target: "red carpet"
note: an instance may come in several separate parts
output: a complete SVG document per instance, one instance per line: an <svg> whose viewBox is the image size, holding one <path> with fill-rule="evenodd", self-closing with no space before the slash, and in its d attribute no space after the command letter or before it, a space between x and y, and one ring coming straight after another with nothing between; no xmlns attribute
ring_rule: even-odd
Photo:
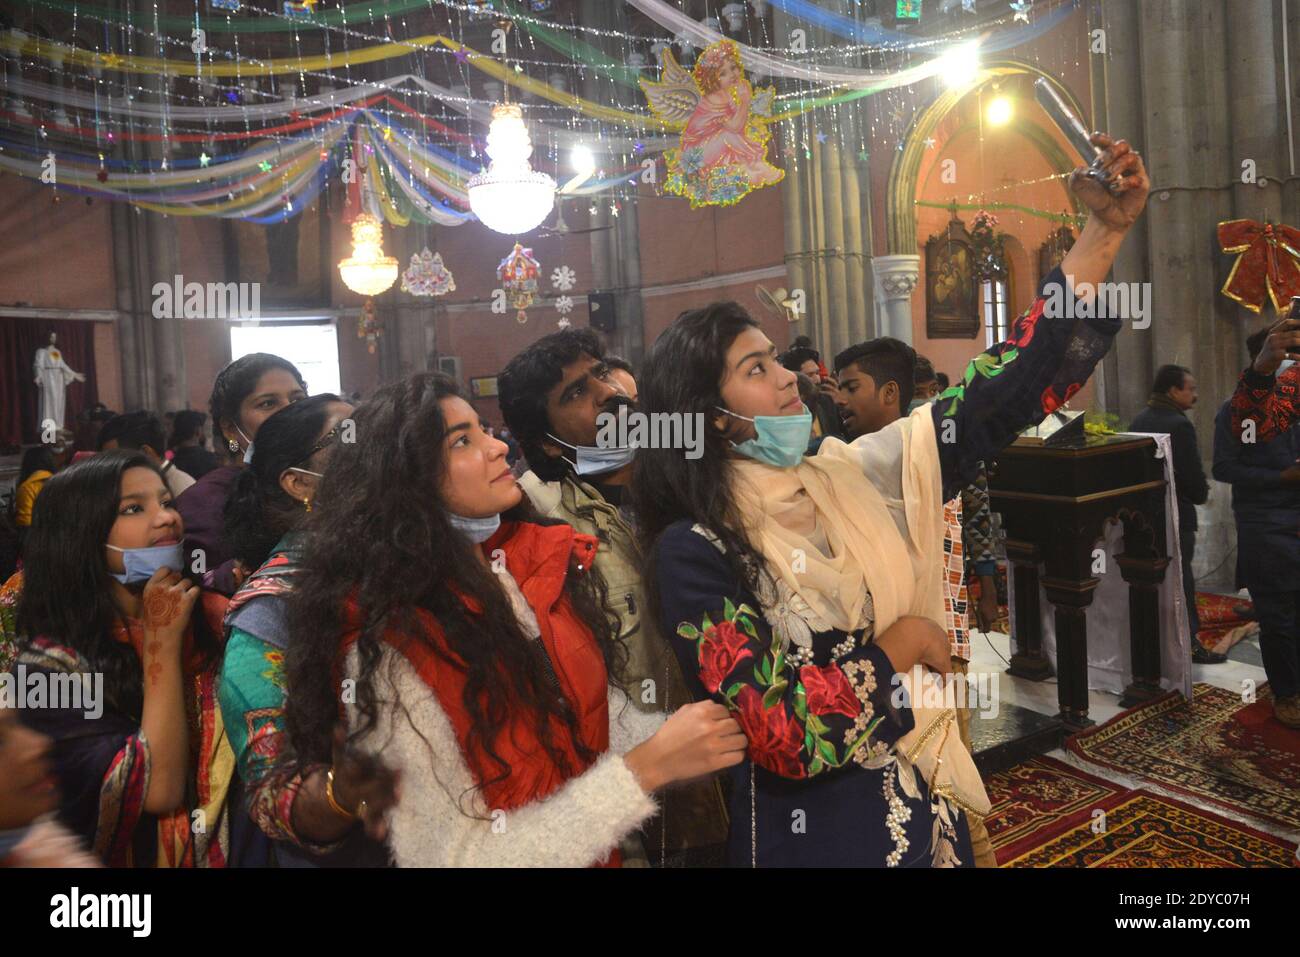
<svg viewBox="0 0 1300 957"><path fill-rule="evenodd" d="M1000 867L1019 867L1127 868L1131 869L1174 868L1178 869L1296 867L1295 844L1168 797L1139 790L1126 793L1123 799L1100 815L1091 816L1037 847L1003 863L999 854Z"/></svg>
<svg viewBox="0 0 1300 957"><path fill-rule="evenodd" d="M1046 756L1031 759L1010 769L993 774L984 782L993 808L985 822L999 865L1025 854L1068 829L1089 820L1093 809L1112 807L1122 799L1126 789Z"/></svg>
<svg viewBox="0 0 1300 957"><path fill-rule="evenodd" d="M1173 692L1124 713L1105 723L1068 738L1065 747L1086 761L1133 775L1209 804L1248 814L1281 826L1300 830L1300 733L1286 728L1272 716L1272 699L1267 685L1259 686L1257 703L1244 703L1241 695L1197 682L1191 703Z"/></svg>
<svg viewBox="0 0 1300 957"><path fill-rule="evenodd" d="M1294 841L1282 839L1189 804L1143 790L1132 791L1049 757L1039 757L992 776L985 782L993 808L985 822L1000 867L1154 868L1296 867Z"/></svg>

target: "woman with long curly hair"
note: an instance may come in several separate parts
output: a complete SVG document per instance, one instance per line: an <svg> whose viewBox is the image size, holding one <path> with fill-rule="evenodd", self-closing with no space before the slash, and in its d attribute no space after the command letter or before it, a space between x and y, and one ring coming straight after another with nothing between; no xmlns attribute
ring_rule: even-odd
<svg viewBox="0 0 1300 957"><path fill-rule="evenodd" d="M452 379L422 372L382 388L355 412L355 443L337 446L313 500L300 573L290 604L287 723L298 762L330 762L341 708L347 712L354 747L379 755L402 777L402 798L391 812L389 846L398 866L481 865L589 866L618 864L617 844L656 812L652 792L675 781L707 774L742 760L745 741L723 708L706 701L667 717L640 714L610 680L618 674L617 622L604 612L603 585L591 565L597 542L564 524L544 524L531 517L505 458L506 445L488 434ZM370 819L383 812L357 796L333 794L341 811Z"/></svg>

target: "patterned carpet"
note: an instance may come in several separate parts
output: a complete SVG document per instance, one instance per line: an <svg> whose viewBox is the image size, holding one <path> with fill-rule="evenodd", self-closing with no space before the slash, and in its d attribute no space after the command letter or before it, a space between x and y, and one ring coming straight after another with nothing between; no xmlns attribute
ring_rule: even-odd
<svg viewBox="0 0 1300 957"><path fill-rule="evenodd" d="M1004 867L1145 868L1248 868L1297 866L1292 843L1165 796L1134 790L1101 815L1093 815L1030 851L998 862Z"/></svg>
<svg viewBox="0 0 1300 957"><path fill-rule="evenodd" d="M1064 746L1089 763L1127 773L1202 802L1257 817L1282 827L1300 829L1300 733L1286 728L1272 716L1272 700L1267 685L1259 686L1256 703L1244 704L1241 695L1197 682L1190 704L1174 692L1124 713L1102 725L1070 737Z"/></svg>
<svg viewBox="0 0 1300 957"><path fill-rule="evenodd" d="M992 806L990 815L985 822L999 864L1019 856L1066 829L1089 820L1093 809L1112 807L1122 799L1125 789L1049 757L1038 757L990 776L985 783Z"/></svg>
<svg viewBox="0 0 1300 957"><path fill-rule="evenodd" d="M1185 867L1210 868L1295 866L1294 844L1179 801L1142 790L1132 791L1049 757L1037 757L991 777L985 782L993 808L985 823L1000 867L1105 867L1110 868Z"/></svg>

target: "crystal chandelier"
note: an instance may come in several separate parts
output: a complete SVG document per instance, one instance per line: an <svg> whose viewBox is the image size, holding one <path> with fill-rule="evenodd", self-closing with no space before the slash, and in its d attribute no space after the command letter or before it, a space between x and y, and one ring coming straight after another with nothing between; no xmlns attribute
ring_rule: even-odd
<svg viewBox="0 0 1300 957"><path fill-rule="evenodd" d="M379 220L371 214L363 212L356 217L351 225L353 250L352 256L342 260L338 265L343 283L351 290L363 296L372 296L380 294L392 286L398 277L399 265L396 258L384 255L382 244L382 226Z"/></svg>
<svg viewBox="0 0 1300 957"><path fill-rule="evenodd" d="M528 159L532 151L532 144L519 105L507 103L494 106L487 142L487 152L491 160L488 169L473 176L467 183L471 209L483 224L497 232L514 235L525 233L539 226L553 209L556 184L551 176L532 169Z"/></svg>

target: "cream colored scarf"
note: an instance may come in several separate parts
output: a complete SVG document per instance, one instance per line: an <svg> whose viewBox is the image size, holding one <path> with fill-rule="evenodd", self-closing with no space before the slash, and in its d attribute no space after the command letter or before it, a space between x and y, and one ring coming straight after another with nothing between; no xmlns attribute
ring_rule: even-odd
<svg viewBox="0 0 1300 957"><path fill-rule="evenodd" d="M901 501L888 499L866 476L862 449L832 438L824 439L818 454L787 470L748 460L735 464L734 496L746 523L746 538L763 559L766 570L803 599L821 624L851 632L857 629L868 594L874 605L875 634L881 634L903 615L923 616L943 627L943 506L940 469L931 407L927 404L887 428L901 432ZM955 728L955 710L925 705L913 695L914 730L900 740L895 752L915 765L931 788L977 815L986 815L990 807L980 777ZM890 507L905 517L906 530L901 532Z"/></svg>
<svg viewBox="0 0 1300 957"><path fill-rule="evenodd" d="M943 530L940 472L931 408L927 405L887 428L902 432L902 502L888 500L865 475L861 452L854 446L832 438L824 439L818 454L787 470L748 460L736 463L735 497L741 513L746 517L748 541L763 558L767 569L807 602L813 612L831 627L855 631L868 593L873 599L877 635L904 615L921 615L943 624L942 564ZM906 515L906 537L890 514L891 504Z"/></svg>

